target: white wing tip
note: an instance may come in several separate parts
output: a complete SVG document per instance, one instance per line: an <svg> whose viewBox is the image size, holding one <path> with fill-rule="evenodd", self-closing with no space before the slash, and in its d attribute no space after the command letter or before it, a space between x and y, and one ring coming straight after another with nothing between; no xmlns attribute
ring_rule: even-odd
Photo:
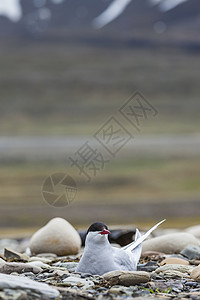
<svg viewBox="0 0 200 300"><path fill-rule="evenodd" d="M164 219L158 223L159 225L166 221L166 219Z"/></svg>

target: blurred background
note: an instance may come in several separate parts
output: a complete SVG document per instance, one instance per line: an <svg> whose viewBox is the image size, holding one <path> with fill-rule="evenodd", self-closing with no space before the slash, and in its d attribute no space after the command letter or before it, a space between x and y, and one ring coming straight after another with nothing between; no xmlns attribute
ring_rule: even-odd
<svg viewBox="0 0 200 300"><path fill-rule="evenodd" d="M55 216L62 216L78 227L86 226L97 219L109 224L149 224L167 217L167 227L184 227L199 223L200 211L200 81L200 11L199 0L177 1L161 0L0 0L0 7L0 194L0 224L2 232L27 231L42 225ZM95 135L112 116L127 130L124 139L130 133L133 137L113 156L95 139ZM86 177L70 159L78 154L86 143L109 161L87 181ZM138 90L158 113L139 116L140 132L118 111L128 100ZM59 195L66 197L58 200ZM50 193L48 197L42 191Z"/></svg>

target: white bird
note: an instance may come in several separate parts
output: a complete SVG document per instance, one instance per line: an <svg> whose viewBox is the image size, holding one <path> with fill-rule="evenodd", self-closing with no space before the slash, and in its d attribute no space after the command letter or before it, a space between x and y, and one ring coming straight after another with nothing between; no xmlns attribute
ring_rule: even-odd
<svg viewBox="0 0 200 300"><path fill-rule="evenodd" d="M142 236L137 228L136 230L135 241L122 248L112 247L108 240L108 235L110 232L105 224L100 222L93 223L89 228L86 235L85 246L84 252L80 260L76 272L87 273L94 275L101 275L107 272L115 270L122 270L135 271L141 255L142 247L142 243L151 233L154 230L162 223L166 220L163 220L154 226L143 235Z"/></svg>

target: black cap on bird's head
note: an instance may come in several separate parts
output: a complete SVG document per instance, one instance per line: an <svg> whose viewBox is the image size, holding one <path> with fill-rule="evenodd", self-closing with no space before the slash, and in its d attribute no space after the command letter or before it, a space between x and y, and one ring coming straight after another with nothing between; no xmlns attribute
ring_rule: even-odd
<svg viewBox="0 0 200 300"><path fill-rule="evenodd" d="M100 222L96 222L92 224L91 225L88 229L87 231L87 235L90 232L97 232L102 235L106 234L110 234L110 231L109 231L107 226L104 223Z"/></svg>

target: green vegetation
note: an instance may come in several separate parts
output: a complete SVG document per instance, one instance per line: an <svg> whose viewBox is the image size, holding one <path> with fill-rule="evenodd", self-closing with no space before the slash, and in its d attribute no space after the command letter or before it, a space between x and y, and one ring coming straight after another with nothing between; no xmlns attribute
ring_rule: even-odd
<svg viewBox="0 0 200 300"><path fill-rule="evenodd" d="M11 226L15 224L23 226L38 226L43 224L50 218L57 215L65 217L80 226L86 224L96 218L103 219L108 223L131 223L135 222L142 226L153 223L154 218L160 219L164 217L168 219L166 226L179 226L183 227L188 226L198 221L199 213L198 207L199 203L200 185L196 184L200 181L200 171L196 158L190 159L169 159L144 158L138 157L132 160L120 159L114 160L103 170L87 185L84 177L78 175L76 168L69 168L63 163L29 163L5 165L1 167L0 173L1 191L0 199L1 207L0 217L2 225ZM77 181L78 191L75 200L70 205L63 208L57 208L49 206L42 198L41 190L45 178L56 172L63 172L70 175ZM145 216L142 221L136 211L137 207L141 207L139 209L141 216ZM188 203L194 208L187 213L188 208ZM157 214L155 217L155 210Z"/></svg>
<svg viewBox="0 0 200 300"><path fill-rule="evenodd" d="M200 185L196 184L200 181L200 171L196 159L161 159L139 158L130 160L116 160L111 162L105 169L101 171L93 178L91 182L87 184L84 176L78 176L78 170L75 168L69 168L64 164L48 164L34 163L16 164L2 166L0 171L1 191L0 200L2 204L21 204L32 205L32 200L36 204L40 204L42 200L41 197L41 188L45 178L51 174L58 172L67 173L78 181L79 191L77 201L84 203L91 203L95 200L96 203L106 203L109 199L109 203L131 203L144 202L181 201L185 199L199 201L198 197L200 193Z"/></svg>
<svg viewBox="0 0 200 300"><path fill-rule="evenodd" d="M166 294L170 294L172 292L172 288L171 287L167 288L162 288L158 287L154 288L151 287L147 288L141 287L142 290L145 290L150 292L150 293L155 295L156 294L161 294L159 293Z"/></svg>

